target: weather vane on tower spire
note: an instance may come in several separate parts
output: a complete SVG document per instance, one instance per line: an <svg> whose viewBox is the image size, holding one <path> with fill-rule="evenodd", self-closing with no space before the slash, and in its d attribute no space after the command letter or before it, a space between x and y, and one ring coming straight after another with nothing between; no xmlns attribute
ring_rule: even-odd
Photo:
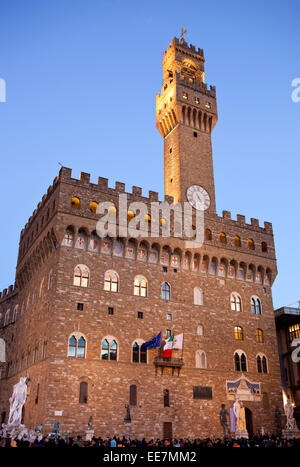
<svg viewBox="0 0 300 467"><path fill-rule="evenodd" d="M187 30L182 24L181 29L181 31L180 42L183 43L185 39L184 34L188 33L187 32Z"/></svg>

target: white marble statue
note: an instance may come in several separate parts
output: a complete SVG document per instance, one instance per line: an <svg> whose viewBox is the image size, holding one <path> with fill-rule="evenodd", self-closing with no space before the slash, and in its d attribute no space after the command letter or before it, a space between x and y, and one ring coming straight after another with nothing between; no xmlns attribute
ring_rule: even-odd
<svg viewBox="0 0 300 467"><path fill-rule="evenodd" d="M295 418L293 416L294 411L294 407L289 398L288 398L284 406L284 411L287 418L285 430L297 430L297 427Z"/></svg>
<svg viewBox="0 0 300 467"><path fill-rule="evenodd" d="M242 430L245 431L246 429L243 417L242 418L241 409L242 403L240 402L238 397L236 397L236 399L233 405L233 409L235 417L236 431L238 431L240 430L239 425L239 421L243 422L242 423Z"/></svg>
<svg viewBox="0 0 300 467"><path fill-rule="evenodd" d="M27 378L23 376L18 383L14 385L12 397L9 399L10 405L10 409L8 421L7 426L15 425L21 425L22 417L22 409L25 403L27 395L27 386L26 382Z"/></svg>

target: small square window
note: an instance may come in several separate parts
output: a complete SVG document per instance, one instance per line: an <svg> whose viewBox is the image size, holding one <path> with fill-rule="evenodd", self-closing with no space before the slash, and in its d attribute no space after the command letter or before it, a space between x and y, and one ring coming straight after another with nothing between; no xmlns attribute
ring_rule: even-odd
<svg viewBox="0 0 300 467"><path fill-rule="evenodd" d="M166 331L166 338L167 338L171 337L171 331L172 330L168 329Z"/></svg>
<svg viewBox="0 0 300 467"><path fill-rule="evenodd" d="M114 308L112 307L108 307L108 313L109 315L113 315L114 313Z"/></svg>
<svg viewBox="0 0 300 467"><path fill-rule="evenodd" d="M173 271L175 273L177 273L178 269L177 271L177 268L174 268Z"/></svg>
<svg viewBox="0 0 300 467"><path fill-rule="evenodd" d="M138 317L139 319L143 319L143 312L138 312Z"/></svg>
<svg viewBox="0 0 300 467"><path fill-rule="evenodd" d="M167 321L172 321L172 314L167 314Z"/></svg>
<svg viewBox="0 0 300 467"><path fill-rule="evenodd" d="M162 267L162 272L168 272L168 268L165 266Z"/></svg>
<svg viewBox="0 0 300 467"><path fill-rule="evenodd" d="M198 135L196 131L194 131L193 134L194 137L197 137Z"/></svg>
<svg viewBox="0 0 300 467"><path fill-rule="evenodd" d="M82 311L83 311L84 305L83 303L77 303L77 310Z"/></svg>

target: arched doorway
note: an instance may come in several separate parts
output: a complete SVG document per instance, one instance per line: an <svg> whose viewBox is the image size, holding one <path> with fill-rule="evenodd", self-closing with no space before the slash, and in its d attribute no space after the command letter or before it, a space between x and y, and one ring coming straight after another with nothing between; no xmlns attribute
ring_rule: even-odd
<svg viewBox="0 0 300 467"><path fill-rule="evenodd" d="M248 432L249 436L253 435L253 425L252 412L249 408L245 407L245 414L246 424L246 428Z"/></svg>

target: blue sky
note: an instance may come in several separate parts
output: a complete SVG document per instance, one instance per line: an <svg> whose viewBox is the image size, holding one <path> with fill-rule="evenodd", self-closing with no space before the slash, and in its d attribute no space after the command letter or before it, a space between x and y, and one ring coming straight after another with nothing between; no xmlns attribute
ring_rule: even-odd
<svg viewBox="0 0 300 467"><path fill-rule="evenodd" d="M90 173L92 182L99 176L107 177L111 187L116 180L125 182L128 191L132 185L141 186L146 194L149 190L159 191L161 199L163 194L163 141L155 127L155 95L160 90L162 79L162 53L174 36L179 34L182 23L188 30L187 41L204 49L206 60L206 82L217 86L219 120L213 133L213 146L217 209L220 215L223 209L245 215L248 222L252 217L273 222L279 273L273 288L274 307L292 303L300 299L299 280L300 252L297 235L300 230L299 207L299 138L300 104L292 101L292 80L300 76L299 31L300 3L296 1L172 1L71 0L21 1L1 2L0 27L0 75L7 83L7 102L0 104L0 135L2 219L0 233L1 253L0 291L14 281L19 233L59 171L59 162L73 169L73 176L78 177L81 170Z"/></svg>

